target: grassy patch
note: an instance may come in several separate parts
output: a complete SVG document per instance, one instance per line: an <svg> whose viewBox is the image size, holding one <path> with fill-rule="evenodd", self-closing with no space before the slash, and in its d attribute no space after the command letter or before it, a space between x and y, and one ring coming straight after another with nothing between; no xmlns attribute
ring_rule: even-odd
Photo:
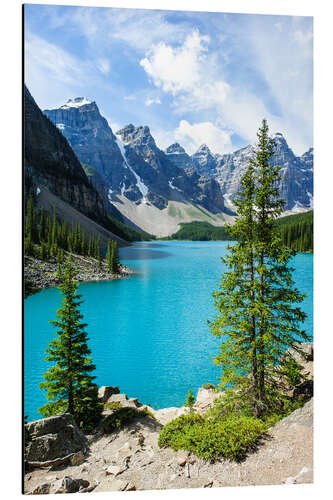
<svg viewBox="0 0 333 500"><path fill-rule="evenodd" d="M183 215L181 210L177 207L171 203L169 203L168 206L168 215L175 218L177 217L178 218L181 220L183 219Z"/></svg>

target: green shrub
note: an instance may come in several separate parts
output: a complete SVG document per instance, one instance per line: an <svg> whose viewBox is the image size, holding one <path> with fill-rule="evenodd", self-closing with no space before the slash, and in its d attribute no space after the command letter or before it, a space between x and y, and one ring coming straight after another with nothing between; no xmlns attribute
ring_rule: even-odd
<svg viewBox="0 0 333 500"><path fill-rule="evenodd" d="M108 402L104 403L104 409L117 410L121 408L122 408L122 404L120 402L116 401L117 402Z"/></svg>
<svg viewBox="0 0 333 500"><path fill-rule="evenodd" d="M140 410L130 407L122 407L117 409L110 415L106 417L102 424L102 432L107 434L119 429L134 419L140 417L144 417L149 416L155 419L155 418L147 409Z"/></svg>
<svg viewBox="0 0 333 500"><path fill-rule="evenodd" d="M292 387L294 387L298 385L303 382L306 378L301 372L301 366L294 358L290 357L289 359L282 364L282 372L285 376L289 385Z"/></svg>
<svg viewBox="0 0 333 500"><path fill-rule="evenodd" d="M202 387L207 390L209 390L214 389L215 391L215 388L214 384L210 383L205 383Z"/></svg>
<svg viewBox="0 0 333 500"><path fill-rule="evenodd" d="M192 452L199 457L208 460L215 460L219 458L227 458L233 460L239 460L243 458L247 450L251 449L255 445L265 429L262 421L251 417L231 417L221 420L202 416L195 414L183 415L172 421L164 426L160 433L158 443L160 447L164 447L169 446L175 450L183 449Z"/></svg>
<svg viewBox="0 0 333 500"><path fill-rule="evenodd" d="M190 414L191 413L195 410L193 410L193 406L195 402L195 397L194 397L192 389L190 389L186 397L186 400L185 405L189 410Z"/></svg>

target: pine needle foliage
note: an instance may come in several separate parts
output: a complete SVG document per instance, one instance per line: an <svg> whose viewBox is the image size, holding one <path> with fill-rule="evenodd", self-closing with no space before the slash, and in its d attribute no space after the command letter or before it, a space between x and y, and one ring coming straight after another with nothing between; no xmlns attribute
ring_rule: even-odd
<svg viewBox="0 0 333 500"><path fill-rule="evenodd" d="M62 281L59 287L63 296L61 306L57 311L57 320L49 321L57 328L56 335L47 348L45 360L53 364L44 375L45 382L40 383L40 388L47 391L48 403L38 410L45 417L65 412L71 413L78 425L85 427L93 425L98 421L102 408L97 396L97 387L92 383L95 378L91 373L96 369L90 356L91 352L88 346L88 339L86 330L87 324L82 322L83 317L79 310L82 303L81 295L77 293L78 284L75 279L77 274L69 257L61 274Z"/></svg>
<svg viewBox="0 0 333 500"><path fill-rule="evenodd" d="M219 354L215 359L215 363L222 368L221 387L225 388L238 386L244 388L239 391L240 397L245 397L251 400L254 415L261 416L271 406L266 394L271 393L273 387L278 391L278 365L281 361L283 353L292 346L299 351L298 342L309 340L309 336L300 327L306 316L298 305L306 297L296 289L292 277L292 269L289 262L295 252L284 245L274 223L276 219L282 212L283 202L279 197L278 185L280 166L272 166L271 160L274 150L274 142L269 138L267 123L264 119L258 133L258 142L253 159L249 161L249 166L241 181L241 189L235 200L238 216L236 223L229 229L237 243L228 247L228 255L222 260L227 269L221 278L219 289L213 293L214 301L218 314L210 325L211 331L214 335L223 339Z"/></svg>

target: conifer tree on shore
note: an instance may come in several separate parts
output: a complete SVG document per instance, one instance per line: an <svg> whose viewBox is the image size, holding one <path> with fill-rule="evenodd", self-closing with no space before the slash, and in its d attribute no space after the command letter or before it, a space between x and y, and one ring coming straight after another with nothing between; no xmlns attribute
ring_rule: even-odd
<svg viewBox="0 0 333 500"><path fill-rule="evenodd" d="M115 239L112 243L113 251L113 273L117 274L120 270L119 253L117 241L116 243Z"/></svg>
<svg viewBox="0 0 333 500"><path fill-rule="evenodd" d="M237 243L228 247L229 253L223 260L227 270L222 276L219 289L213 293L215 305L219 313L210 325L213 334L224 339L214 363L222 368L221 384L223 388L243 385L244 391L239 392L242 398L246 394L251 401L254 415L260 416L269 408L271 391L276 388L276 373L283 354L290 346L298 350L297 341L306 341L310 338L299 326L306 316L297 305L305 298L295 287L292 278L292 269L289 264L290 258L295 254L284 245L274 224L274 220L281 214L283 203L280 199L277 186L279 178L279 166L273 166L270 160L273 154L273 142L269 137L266 119L258 131L258 142L254 159L250 161L248 169L241 181L241 189L236 199L238 217L235 224L230 229Z"/></svg>
<svg viewBox="0 0 333 500"><path fill-rule="evenodd" d="M77 293L78 284L75 279L77 273L69 257L61 274L62 281L59 287L63 296L61 306L57 313L57 320L50 322L57 328L56 335L47 348L45 360L54 363L44 375L45 382L40 383L40 389L46 389L49 403L39 408L39 412L46 417L66 412L71 413L77 424L85 427L95 425L100 417L102 406L98 399L97 388L93 381L96 377L90 374L96 369L90 356L91 352L88 346L88 338L85 329L88 325L81 322L83 317L79 309L82 302L81 295Z"/></svg>

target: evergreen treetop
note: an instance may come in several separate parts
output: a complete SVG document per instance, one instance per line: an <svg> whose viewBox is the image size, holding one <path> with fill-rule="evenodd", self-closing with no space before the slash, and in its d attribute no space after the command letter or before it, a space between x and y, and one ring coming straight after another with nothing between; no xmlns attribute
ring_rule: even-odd
<svg viewBox="0 0 333 500"><path fill-rule="evenodd" d="M57 310L57 320L49 321L57 328L56 335L47 348L45 360L53 363L44 375L45 380L39 387L47 390L48 403L39 409L39 412L46 416L67 412L71 413L78 424L88 425L98 417L102 406L98 402L96 389L93 383L95 377L91 373L95 370L95 366L92 362L91 353L87 343L88 339L85 329L88 324L80 322L83 318L79 308L82 303L81 295L77 293L78 284L75 279L77 274L69 257L61 275L62 282L59 286L63 296L60 309ZM92 414L84 408L84 400L94 410Z"/></svg>
<svg viewBox="0 0 333 500"><path fill-rule="evenodd" d="M238 212L238 217L231 231L238 243L228 247L229 254L223 259L227 271L222 275L219 289L213 294L215 305L220 313L210 325L213 334L224 339L219 353L214 362L222 368L221 384L224 388L241 384L247 387L248 395L251 395L254 413L260 415L269 407L268 394L277 381L277 367L281 360L282 355L290 346L299 349L296 342L309 340L308 336L299 326L306 316L297 305L305 298L294 286L289 260L294 253L283 244L274 222L282 210L283 203L278 196L279 167L272 165L273 144L268 135L268 124L264 119L258 133L258 145L255 151L255 158L250 161L248 169L241 181L241 189L235 201Z"/></svg>

